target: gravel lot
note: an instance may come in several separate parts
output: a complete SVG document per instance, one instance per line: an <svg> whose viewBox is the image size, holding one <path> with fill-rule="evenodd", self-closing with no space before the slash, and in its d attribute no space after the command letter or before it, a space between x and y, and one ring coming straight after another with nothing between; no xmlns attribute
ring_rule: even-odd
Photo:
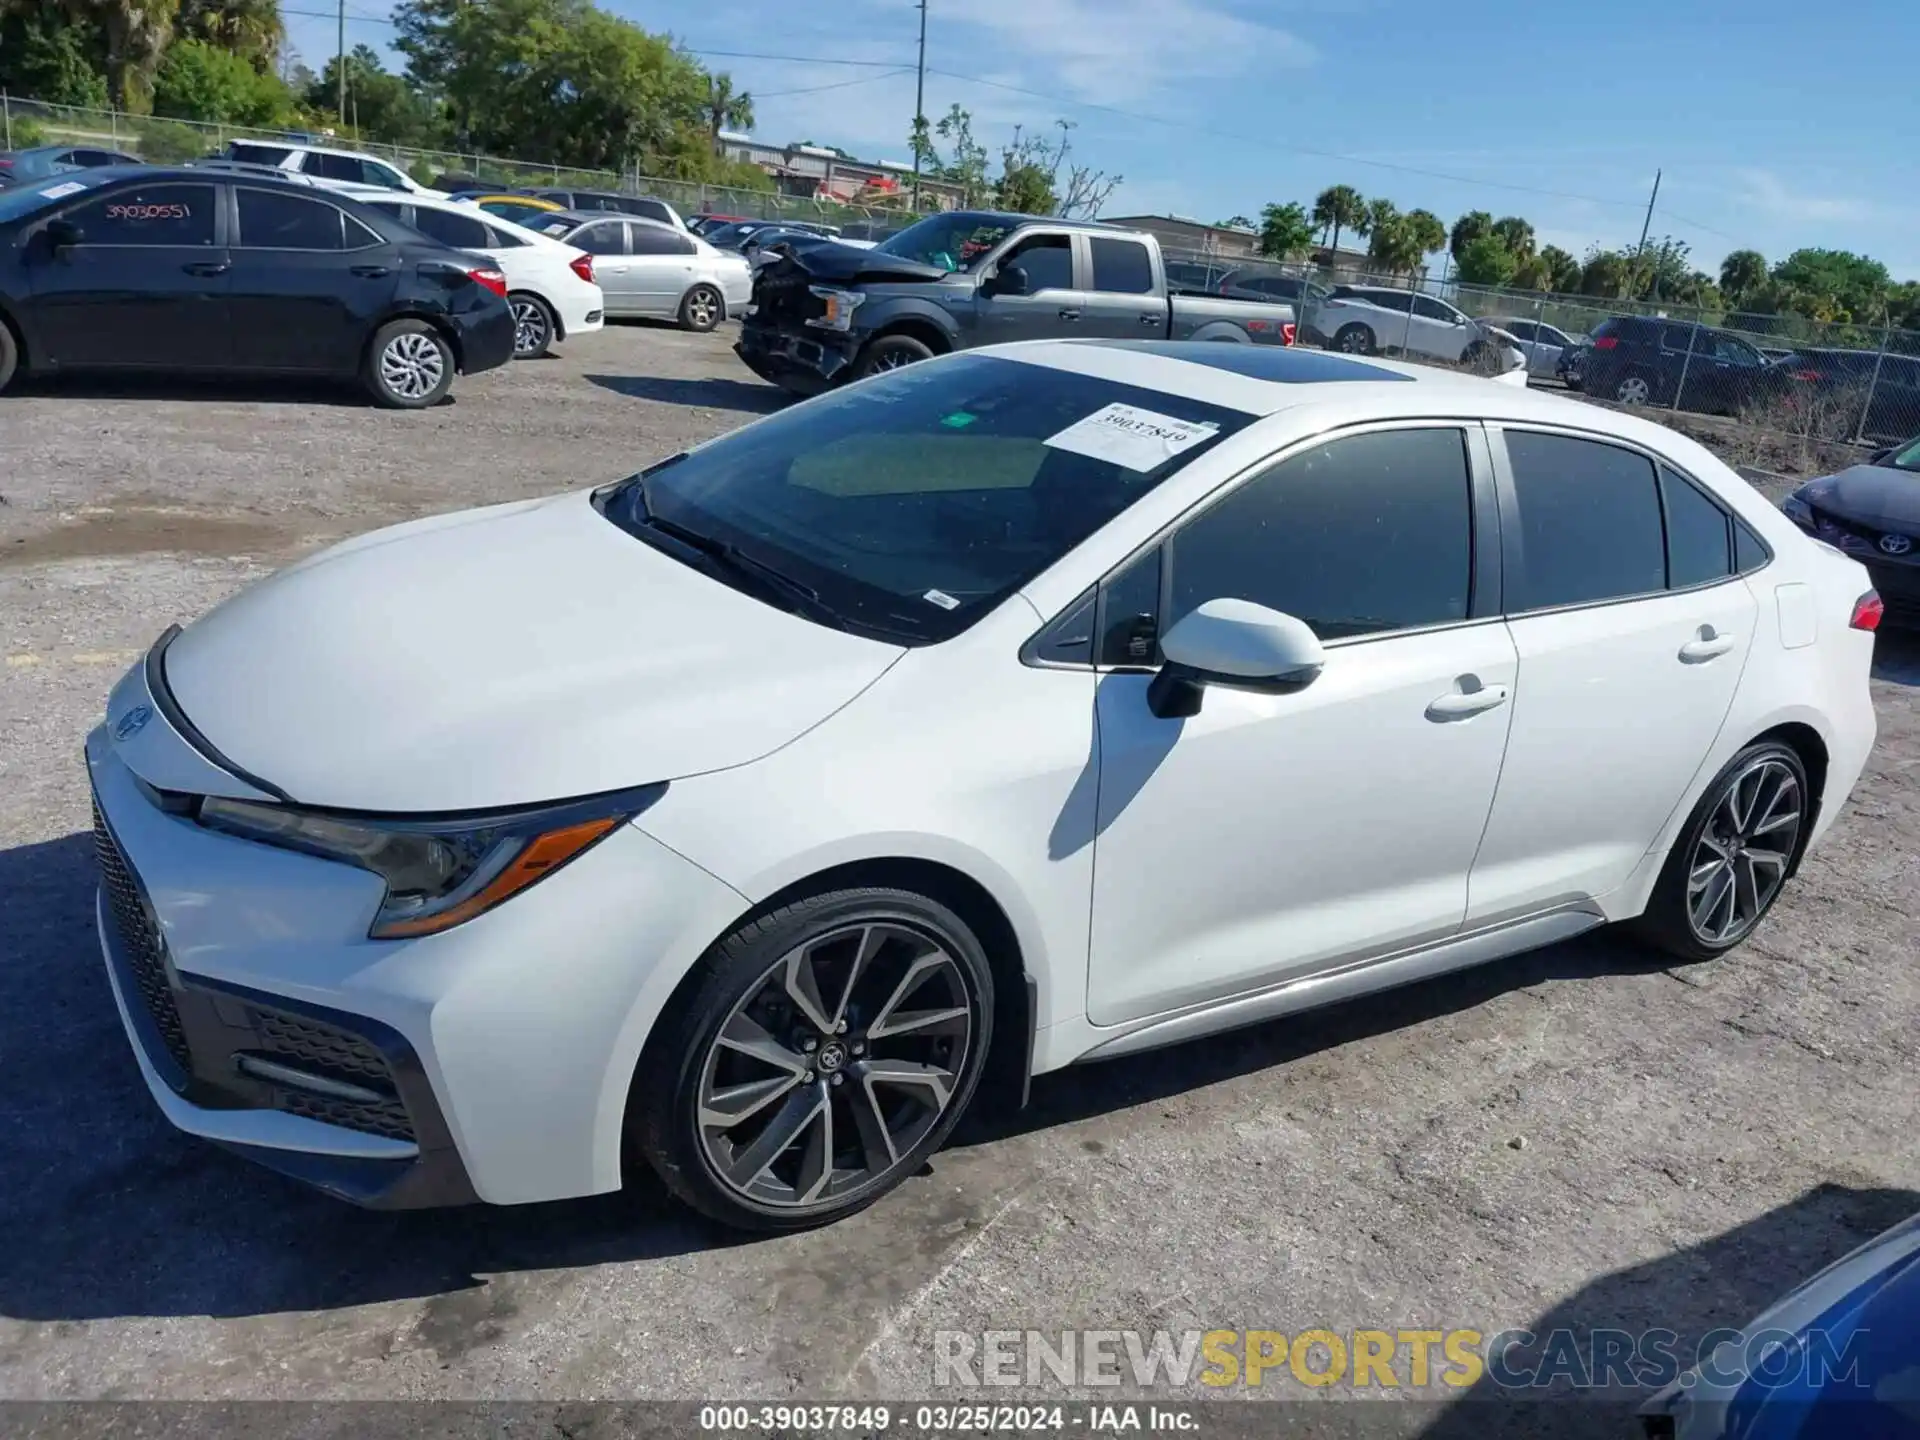
<svg viewBox="0 0 1920 1440"><path fill-rule="evenodd" d="M118 1025L93 941L87 803L78 749L113 680L166 623L196 615L241 584L325 542L404 517L600 482L776 403L715 337L625 325L566 347L562 357L461 381L456 404L423 415L377 412L333 391L44 387L0 403L0 1212L0 1397L587 1398L925 1396L937 1329L1436 1327L1668 1326L1687 1336L1745 1320L1780 1289L1920 1206L1920 989L1913 898L1920 895L1920 643L1881 637L1879 749L1847 815L1754 942L1719 964L1678 969L1609 934L1395 994L1162 1053L1042 1078L1026 1114L982 1118L899 1195L825 1233L746 1243L714 1235L649 1193L517 1210L379 1216L321 1199L170 1130L145 1093ZM1408 1407L1407 1434L1434 1418Z"/></svg>

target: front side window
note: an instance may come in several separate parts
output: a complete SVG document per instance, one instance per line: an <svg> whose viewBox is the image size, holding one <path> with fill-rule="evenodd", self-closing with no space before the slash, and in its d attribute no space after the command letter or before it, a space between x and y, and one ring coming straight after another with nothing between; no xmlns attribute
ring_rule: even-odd
<svg viewBox="0 0 1920 1440"><path fill-rule="evenodd" d="M567 242L592 254L609 255L628 254L626 242L626 226L621 220L590 225L567 237Z"/></svg>
<svg viewBox="0 0 1920 1440"><path fill-rule="evenodd" d="M643 539L663 527L737 549L749 567L771 568L815 593L822 622L904 643L933 643L956 635L1072 548L1254 417L1180 396L986 355L964 353L877 376L708 443L602 496L607 518Z"/></svg>
<svg viewBox="0 0 1920 1440"><path fill-rule="evenodd" d="M1019 266L1027 276L1027 294L1035 294L1048 289L1071 289L1073 285L1073 261L1070 237L1062 235L1039 235L1022 241L1002 258L998 266L1002 273L1012 266Z"/></svg>
<svg viewBox="0 0 1920 1440"><path fill-rule="evenodd" d="M1419 317L1450 324L1456 323L1463 318L1461 313L1430 297L1416 295L1413 299L1415 312Z"/></svg>
<svg viewBox="0 0 1920 1440"><path fill-rule="evenodd" d="M1666 588L1666 552L1654 465L1645 456L1600 442L1559 435L1509 430L1504 434L1520 519L1521 575L1509 577L1508 609L1519 612L1657 593Z"/></svg>
<svg viewBox="0 0 1920 1440"><path fill-rule="evenodd" d="M382 163L368 160L360 161L365 183L405 192L411 188L407 180L397 171Z"/></svg>
<svg viewBox="0 0 1920 1440"><path fill-rule="evenodd" d="M293 153L291 148L238 141L230 142L227 148L228 158L237 161L280 167Z"/></svg>
<svg viewBox="0 0 1920 1440"><path fill-rule="evenodd" d="M1133 294L1150 294L1154 288L1151 261L1146 246L1136 241L1099 237L1091 239L1094 290L1103 292Z"/></svg>
<svg viewBox="0 0 1920 1440"><path fill-rule="evenodd" d="M321 152L308 152L301 168L304 173L336 181L356 183L365 183L362 166L357 158Z"/></svg>
<svg viewBox="0 0 1920 1440"><path fill-rule="evenodd" d="M638 255L686 256L694 253L694 245L690 238L657 225L643 223L630 226L631 253Z"/></svg>
<svg viewBox="0 0 1920 1440"><path fill-rule="evenodd" d="M1472 497L1465 436L1458 428L1389 430L1335 439L1315 446L1242 486L1184 527L1172 540L1169 627L1206 601L1229 597L1249 600L1306 621L1323 640L1339 639L1464 620L1469 612L1472 569Z"/></svg>
<svg viewBox="0 0 1920 1440"><path fill-rule="evenodd" d="M237 243L242 247L318 251L337 251L347 247L343 213L333 205L309 197L241 187L237 193L240 236ZM356 245L366 243L358 236L354 237Z"/></svg>
<svg viewBox="0 0 1920 1440"><path fill-rule="evenodd" d="M214 243L217 190L212 185L164 184L132 190L121 190L71 209L65 217L81 229L83 244L137 247L210 246Z"/></svg>

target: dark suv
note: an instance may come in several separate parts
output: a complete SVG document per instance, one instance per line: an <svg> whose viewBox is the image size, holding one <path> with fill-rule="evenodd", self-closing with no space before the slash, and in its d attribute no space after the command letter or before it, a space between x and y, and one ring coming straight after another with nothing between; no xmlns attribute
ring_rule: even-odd
<svg viewBox="0 0 1920 1440"><path fill-rule="evenodd" d="M1680 409L1699 413L1736 414L1747 406L1780 395L1792 384L1791 378L1750 343L1729 331L1658 317L1615 316L1599 322L1580 351L1579 386L1590 397L1632 405Z"/></svg>
<svg viewBox="0 0 1920 1440"><path fill-rule="evenodd" d="M542 189L531 193L537 197L576 211L600 211L632 215L671 225L678 229L686 228L680 216L665 202L654 197L630 195L616 192L581 190Z"/></svg>

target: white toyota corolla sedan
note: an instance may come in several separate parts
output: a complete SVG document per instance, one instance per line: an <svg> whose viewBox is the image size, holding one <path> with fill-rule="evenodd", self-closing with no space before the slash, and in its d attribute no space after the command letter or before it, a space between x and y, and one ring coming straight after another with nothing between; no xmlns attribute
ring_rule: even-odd
<svg viewBox="0 0 1920 1440"><path fill-rule="evenodd" d="M161 639L118 685L85 750L97 807L100 935L119 1008L152 1094L175 1125L362 1204L522 1203L615 1190L637 1163L706 1213L742 1227L793 1228L848 1214L918 1170L974 1096L1077 1061L1147 1049L1476 964L1622 920L1681 958L1704 961L1745 940L1845 803L1875 738L1868 680L1878 606L1861 565L1807 536L1699 445L1639 419L1502 384L1389 362L1278 348L1076 340L972 351L891 372L775 414L601 489L420 520L359 538L290 567Z"/></svg>

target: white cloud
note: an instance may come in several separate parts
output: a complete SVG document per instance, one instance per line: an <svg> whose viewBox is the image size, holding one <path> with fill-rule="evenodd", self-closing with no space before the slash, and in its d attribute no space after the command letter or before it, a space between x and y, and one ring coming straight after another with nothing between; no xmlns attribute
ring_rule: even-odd
<svg viewBox="0 0 1920 1440"><path fill-rule="evenodd" d="M1755 167L1744 167L1735 172L1742 187L1742 198L1752 207L1780 219L1810 221L1865 221L1880 215L1880 207L1868 199L1815 194L1797 190L1771 171Z"/></svg>

